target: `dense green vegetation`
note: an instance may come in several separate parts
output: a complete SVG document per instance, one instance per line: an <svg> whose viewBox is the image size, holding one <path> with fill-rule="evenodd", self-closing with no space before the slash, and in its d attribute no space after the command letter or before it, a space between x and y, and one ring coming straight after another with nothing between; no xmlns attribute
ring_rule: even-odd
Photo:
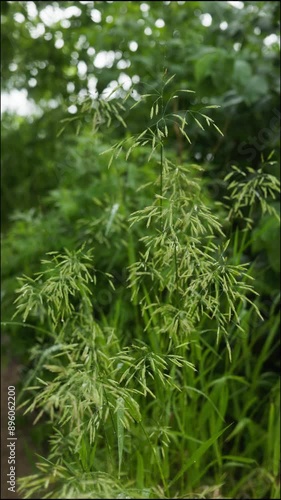
<svg viewBox="0 0 281 500"><path fill-rule="evenodd" d="M9 339L3 356L17 356L25 366L18 402L35 420L34 440L44 456L35 457L34 475L21 480L21 492L29 499L33 493L43 498L279 498L280 435L279 322L278 310L280 269L279 210L279 2L38 2L1 2L3 79L3 92L25 88L36 109L28 117L6 112L2 115L2 327Z"/></svg>

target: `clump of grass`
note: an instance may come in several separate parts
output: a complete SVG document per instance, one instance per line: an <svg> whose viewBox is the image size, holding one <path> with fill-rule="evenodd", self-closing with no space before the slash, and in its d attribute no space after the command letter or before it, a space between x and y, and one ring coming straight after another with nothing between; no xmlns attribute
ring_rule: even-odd
<svg viewBox="0 0 281 500"><path fill-rule="evenodd" d="M38 474L22 479L20 488L27 498L36 493L45 498L186 498L192 494L199 498L217 498L223 489L230 498L251 491L253 478L267 476L267 485L260 488L260 495L268 493L277 498L278 449L267 440L266 459L260 455L267 431L272 438L278 423L278 409L274 395L268 419L260 423L263 441L245 444L243 432L257 434L255 421L256 395L268 381L261 378L262 368L272 348L277 323L264 322L257 303L249 265L241 260L238 233L226 237L223 223L207 204L201 176L202 167L190 163L176 164L169 146L174 122L189 144L188 123L193 119L200 128L217 127L205 110L172 112L172 103L183 90L170 92L171 78L163 82L163 88L142 97L132 108L145 99L152 99L148 128L134 136L129 135L110 148L109 167L114 168L119 161L128 162L137 148L145 152L153 174L151 179L138 187L141 191L149 189L151 201L131 214L126 224L119 220L118 231L127 237L125 248L128 256L127 287L131 295L130 307L119 298L108 316L94 306L100 282L115 294L112 276L99 269L95 257L98 249L83 246L75 250L65 249L64 253L51 252L42 264L45 269L32 278L27 276L20 278L16 314L21 314L24 322L31 318L38 324L38 343L31 352L35 370L26 387L27 395L22 405L27 413L37 411L35 423L44 416L51 424L54 433L50 437L48 458L39 457ZM243 187L232 179L229 187L231 208L223 207L230 220L261 199L262 211L270 210L267 198L277 191L276 179L258 174L259 178L245 182L243 172L237 171L243 178ZM110 126L112 114L124 126L122 112L128 97L128 93L120 104L109 98L84 106L83 113L93 109L95 127L106 121ZM252 327L257 324L261 331L266 323L270 332L259 359L259 366L254 369L250 353L257 339L252 336ZM99 234L101 245L106 242L119 207L114 204ZM129 322L119 313L122 307L134 311ZM243 251L246 244L245 231L242 240ZM244 446L247 452L241 455Z"/></svg>

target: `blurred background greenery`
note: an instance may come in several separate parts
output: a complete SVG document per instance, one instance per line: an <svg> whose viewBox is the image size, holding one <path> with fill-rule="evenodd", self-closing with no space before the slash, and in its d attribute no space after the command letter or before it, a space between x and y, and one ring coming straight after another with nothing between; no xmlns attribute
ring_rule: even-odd
<svg viewBox="0 0 281 500"><path fill-rule="evenodd" d="M91 116L85 116L79 136L75 134L76 120L57 138L62 126L59 120L79 114L77 99L83 100L89 91L93 96L107 93L120 82L127 91L133 83L136 92L147 93L149 88L160 86L165 71L175 75L178 86L196 91L195 98L186 93L175 106L185 109L189 106L219 104L221 109L213 112L213 117L224 134L221 138L213 128L206 134L191 122L189 132L192 143L190 147L184 146L176 133L170 146L181 161L192 160L204 166L206 181L210 194L215 200L221 200L225 194L224 178L231 164L259 167L262 153L265 157L274 149L277 164L270 167L270 172L279 177L279 16L280 6L279 2L111 2L5 2L1 3L2 41L2 184L3 280L2 294L4 319L9 319L13 310L12 301L15 284L14 277L20 273L28 273L37 268L39 260L46 251L72 245L79 235L72 230L75 223L98 209L92 198L102 196L105 205L110 206L116 185L104 173L106 167L103 157L97 156L112 136L103 128L100 146L93 138ZM258 289L270 299L279 286L279 257L278 224L273 217L264 217L254 229L254 241L249 250L252 258L257 258L261 270L257 273ZM121 175L126 178L128 210L134 207L133 192L138 184L138 159L128 168L124 165ZM137 110L137 121L133 112L126 116L129 131L133 133L143 129L149 111L144 103ZM114 129L115 137L122 137L124 130L121 124ZM21 104L12 112L4 109L7 102L12 110L20 96ZM28 98L27 114L20 112Z"/></svg>

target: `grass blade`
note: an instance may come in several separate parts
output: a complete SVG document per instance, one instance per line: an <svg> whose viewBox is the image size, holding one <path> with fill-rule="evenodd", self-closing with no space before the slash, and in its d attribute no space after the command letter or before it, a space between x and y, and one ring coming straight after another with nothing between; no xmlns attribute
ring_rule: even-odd
<svg viewBox="0 0 281 500"><path fill-rule="evenodd" d="M117 431L118 453L118 478L120 478L120 474L121 470L123 454L124 444L124 400L121 396L117 401L117 409L116 413L117 419Z"/></svg>
<svg viewBox="0 0 281 500"><path fill-rule="evenodd" d="M206 452L217 440L232 424L231 424L226 427L214 435L199 447L193 454L179 472L169 484L168 487L170 488L173 484L177 482L180 477Z"/></svg>

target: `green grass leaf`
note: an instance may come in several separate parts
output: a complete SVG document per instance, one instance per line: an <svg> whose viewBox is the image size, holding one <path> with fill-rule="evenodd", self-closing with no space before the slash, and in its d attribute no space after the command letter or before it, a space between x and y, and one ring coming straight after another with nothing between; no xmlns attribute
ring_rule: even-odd
<svg viewBox="0 0 281 500"><path fill-rule="evenodd" d="M121 396L117 401L116 417L117 425L117 432L118 454L118 478L120 478L123 454L124 444L124 415L125 413L124 400Z"/></svg>
<svg viewBox="0 0 281 500"><path fill-rule="evenodd" d="M231 424L226 427L220 431L218 432L210 438L197 449L187 461L183 467L169 484L168 486L169 488L178 481L185 472L198 460L202 457L205 453L218 439L232 424Z"/></svg>

